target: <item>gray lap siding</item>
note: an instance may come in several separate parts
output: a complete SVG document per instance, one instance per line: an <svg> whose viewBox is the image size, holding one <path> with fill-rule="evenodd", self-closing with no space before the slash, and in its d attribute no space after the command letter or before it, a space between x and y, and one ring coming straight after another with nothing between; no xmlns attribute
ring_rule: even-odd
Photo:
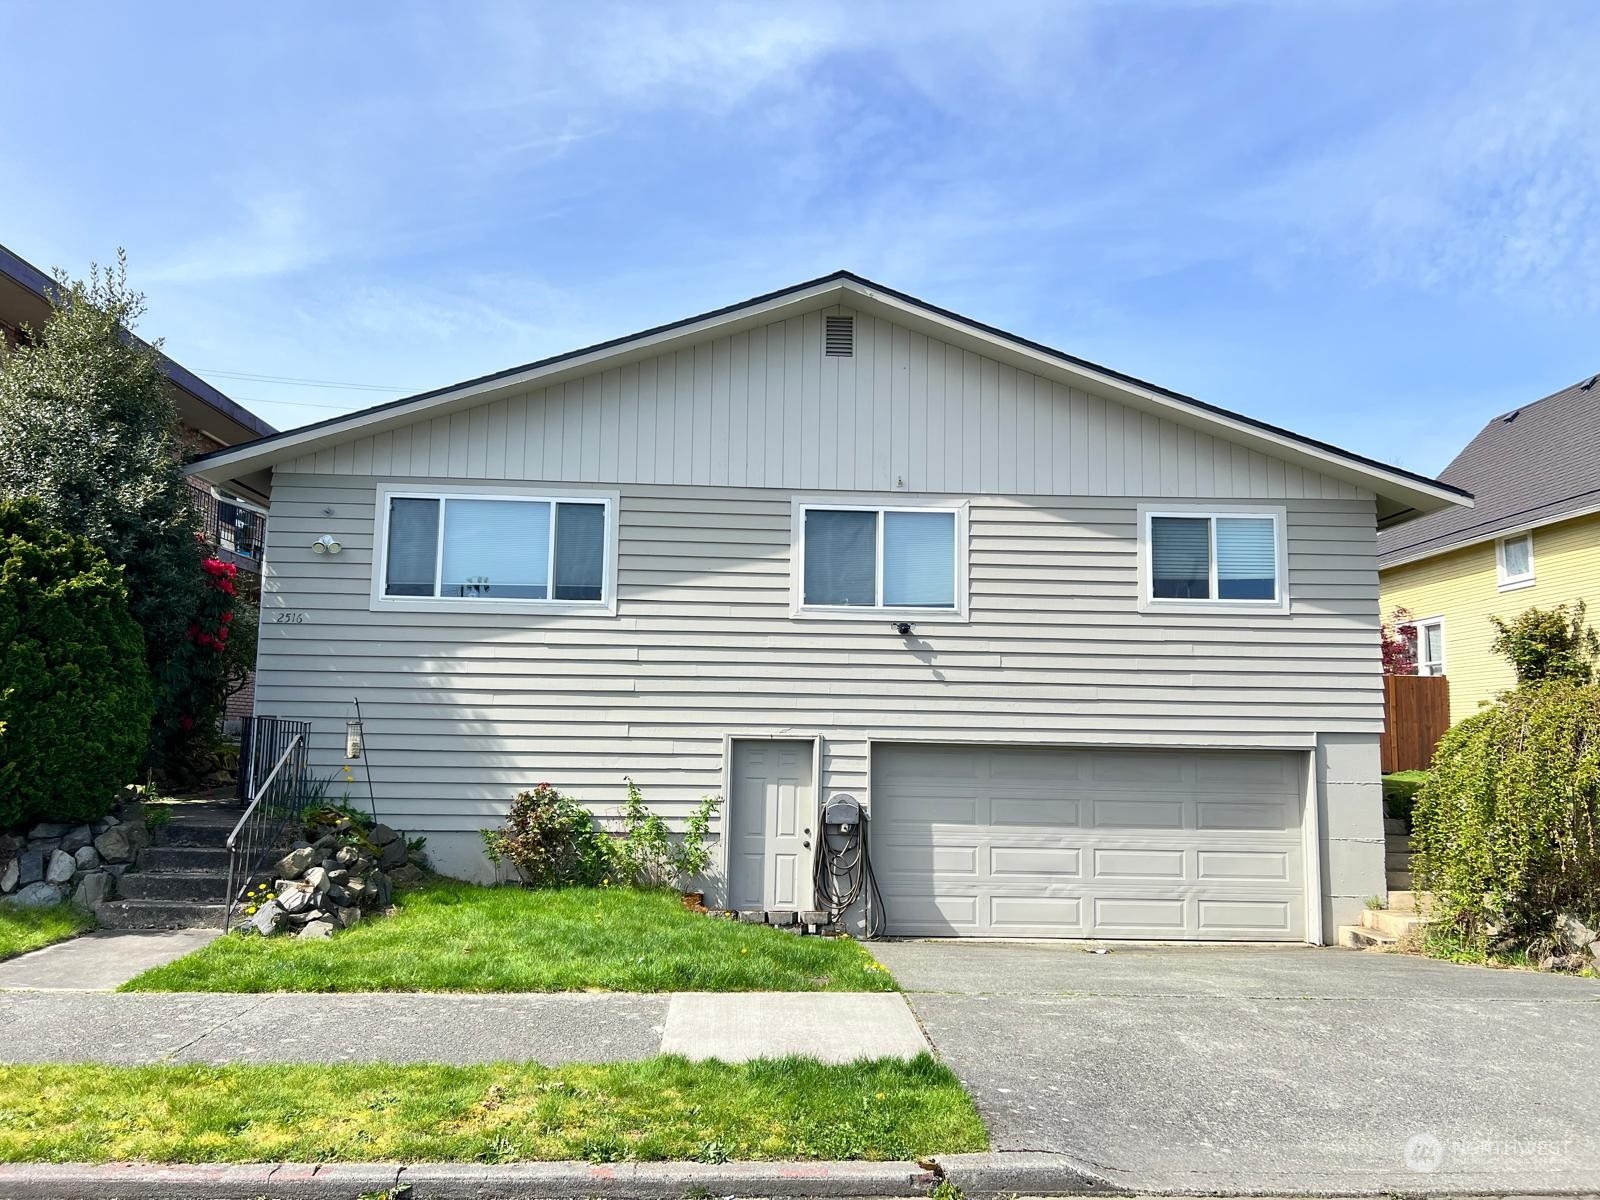
<svg viewBox="0 0 1600 1200"><path fill-rule="evenodd" d="M1058 745L1147 745L1311 748L1319 734L1375 737L1382 725L1373 501L1369 499L1287 499L1290 615L1141 614L1136 610L1136 497L972 496L970 516L971 621L919 625L909 645L880 617L846 621L795 620L790 613L790 489L622 484L616 616L374 612L369 604L378 485L426 486L428 479L279 472L273 483L256 712L311 718L317 771L338 770L352 697L361 697L373 784L381 812L412 832L470 832L492 823L514 792L545 779L605 812L619 804L626 774L671 818L722 785L726 736L822 737L821 794L867 792L869 738ZM344 546L336 557L312 555L310 543L327 532Z"/></svg>

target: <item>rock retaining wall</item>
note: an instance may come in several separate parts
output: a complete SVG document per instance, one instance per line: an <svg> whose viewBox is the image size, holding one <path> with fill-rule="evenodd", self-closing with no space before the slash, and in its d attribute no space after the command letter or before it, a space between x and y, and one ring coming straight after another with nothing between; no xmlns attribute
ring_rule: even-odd
<svg viewBox="0 0 1600 1200"><path fill-rule="evenodd" d="M69 900L91 911L101 902L115 896L117 879L131 867L139 852L150 844L150 835L141 823L109 815L89 824L40 823L25 832L0 835L0 902L22 907L43 907Z"/></svg>

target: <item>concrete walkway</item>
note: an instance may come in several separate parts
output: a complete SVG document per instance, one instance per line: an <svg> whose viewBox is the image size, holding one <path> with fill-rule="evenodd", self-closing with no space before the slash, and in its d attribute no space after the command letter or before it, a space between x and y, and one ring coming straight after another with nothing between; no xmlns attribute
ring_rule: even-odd
<svg viewBox="0 0 1600 1200"><path fill-rule="evenodd" d="M182 929L178 930L96 931L34 951L0 963L0 989L32 989L58 991L112 990L145 971L167 963L199 949L219 935L219 929Z"/></svg>
<svg viewBox="0 0 1600 1200"><path fill-rule="evenodd" d="M563 993L559 994L241 994L48 992L0 991L0 1063L216 1064L393 1062L469 1064L524 1060L546 1064L640 1060L665 1052L731 1061L802 1053L834 1062L880 1057L910 1057L929 1048L913 1015L899 994L808 993L676 994Z"/></svg>

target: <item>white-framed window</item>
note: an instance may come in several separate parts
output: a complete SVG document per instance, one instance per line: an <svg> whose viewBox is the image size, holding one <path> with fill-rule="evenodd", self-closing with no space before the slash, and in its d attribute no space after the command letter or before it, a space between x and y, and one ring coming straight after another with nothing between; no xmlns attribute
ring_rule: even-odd
<svg viewBox="0 0 1600 1200"><path fill-rule="evenodd" d="M884 614L926 620L963 620L967 617L967 503L877 503L819 498L795 501L793 513L793 612L795 616L845 618Z"/></svg>
<svg viewBox="0 0 1600 1200"><path fill-rule="evenodd" d="M1533 534L1529 532L1501 539L1497 543L1498 586L1500 590L1510 590L1531 586L1535 583L1533 552Z"/></svg>
<svg viewBox="0 0 1600 1200"><path fill-rule="evenodd" d="M1445 675L1444 621L1442 617L1435 617L1424 620L1409 622L1416 630L1413 640L1413 645L1417 674L1433 676Z"/></svg>
<svg viewBox="0 0 1600 1200"><path fill-rule="evenodd" d="M1289 611L1285 522L1283 508L1231 508L1208 505L1140 506L1138 510L1139 527L1140 609L1146 611L1180 611L1194 609L1243 613Z"/></svg>
<svg viewBox="0 0 1600 1200"><path fill-rule="evenodd" d="M450 489L436 487L425 490L379 489L372 595L373 607L416 610L614 613L617 497L613 494Z"/></svg>

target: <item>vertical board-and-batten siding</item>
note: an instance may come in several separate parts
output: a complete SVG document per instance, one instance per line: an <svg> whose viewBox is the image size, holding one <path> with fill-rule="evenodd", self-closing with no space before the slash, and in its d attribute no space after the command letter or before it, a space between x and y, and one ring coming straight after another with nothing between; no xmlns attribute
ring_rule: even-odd
<svg viewBox="0 0 1600 1200"><path fill-rule="evenodd" d="M295 473L616 484L641 483L737 487L992 494L1281 499L1359 499L1366 495L1354 485L1265 455L1192 428L1011 367L878 318L855 315L855 355L835 358L822 354L823 317L849 311L834 307L580 378L305 454L279 469Z"/></svg>

